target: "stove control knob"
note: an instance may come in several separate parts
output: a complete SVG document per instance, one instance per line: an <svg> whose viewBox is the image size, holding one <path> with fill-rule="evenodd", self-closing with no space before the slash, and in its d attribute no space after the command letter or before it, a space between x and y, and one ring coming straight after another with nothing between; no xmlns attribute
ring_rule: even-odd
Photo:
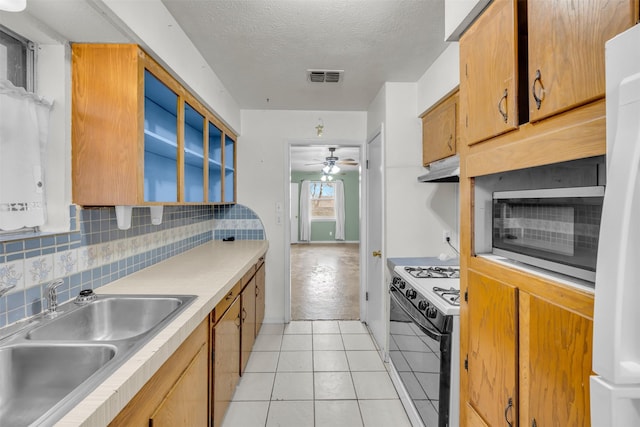
<svg viewBox="0 0 640 427"><path fill-rule="evenodd" d="M406 294L406 296L410 299L415 299L417 295L417 292L413 289L407 289Z"/></svg>
<svg viewBox="0 0 640 427"><path fill-rule="evenodd" d="M400 289L404 289L406 286L406 282L404 280L400 279L399 283L399 287Z"/></svg>
<svg viewBox="0 0 640 427"><path fill-rule="evenodd" d="M433 306L431 306L427 308L426 313L427 317L432 318L436 318L437 314L437 309Z"/></svg>
<svg viewBox="0 0 640 427"><path fill-rule="evenodd" d="M396 285L402 281L403 280L399 277L394 277L391 284Z"/></svg>
<svg viewBox="0 0 640 427"><path fill-rule="evenodd" d="M426 310L429 305L425 300L420 300L418 303L418 309L422 311Z"/></svg>

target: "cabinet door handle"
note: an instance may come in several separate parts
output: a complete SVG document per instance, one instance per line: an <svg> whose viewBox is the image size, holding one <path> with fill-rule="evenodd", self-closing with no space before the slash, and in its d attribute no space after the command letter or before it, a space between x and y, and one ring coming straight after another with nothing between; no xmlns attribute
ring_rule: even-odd
<svg viewBox="0 0 640 427"><path fill-rule="evenodd" d="M447 145L450 151L453 151L452 143L452 139L453 137L454 136L450 135L448 140Z"/></svg>
<svg viewBox="0 0 640 427"><path fill-rule="evenodd" d="M545 92L544 87L541 81L541 73L539 69L537 69L535 77L532 86L532 95L535 101L538 111L541 107L541 103L544 98ZM539 95L536 93L536 89L537 83L540 88Z"/></svg>
<svg viewBox="0 0 640 427"><path fill-rule="evenodd" d="M508 94L508 90L506 89L505 88L503 95L498 103L498 108L499 112L502 116L503 119L506 124L508 120L508 115L506 111L502 109L502 104L504 103L506 109L507 98Z"/></svg>
<svg viewBox="0 0 640 427"><path fill-rule="evenodd" d="M531 422L531 427L537 427L537 423L534 417Z"/></svg>
<svg viewBox="0 0 640 427"><path fill-rule="evenodd" d="M241 324L240 317L240 313L238 313L238 315L234 321L234 322L238 329L239 327L240 329Z"/></svg>
<svg viewBox="0 0 640 427"><path fill-rule="evenodd" d="M232 291L226 296L225 300L227 300L227 301L233 298L233 291Z"/></svg>
<svg viewBox="0 0 640 427"><path fill-rule="evenodd" d="M505 409L504 414L505 420L508 426L511 427L513 426L512 421L508 420L510 419L509 414L512 411L510 411L513 407L513 400L511 397L508 399L508 403Z"/></svg>
<svg viewBox="0 0 640 427"><path fill-rule="evenodd" d="M242 323L244 323L246 319L247 315L247 313L244 307L243 306L242 313Z"/></svg>

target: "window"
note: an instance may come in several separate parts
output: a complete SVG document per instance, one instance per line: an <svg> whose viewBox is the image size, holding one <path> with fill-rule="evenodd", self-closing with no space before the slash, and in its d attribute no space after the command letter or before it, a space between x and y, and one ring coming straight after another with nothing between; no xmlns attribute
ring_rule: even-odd
<svg viewBox="0 0 640 427"><path fill-rule="evenodd" d="M34 92L34 61L35 59L33 43L14 33L0 25L0 79L5 80L9 80L15 87L21 87L30 92ZM26 238L34 236L39 231L39 227L25 227L20 229L8 231L0 229L0 242Z"/></svg>
<svg viewBox="0 0 640 427"><path fill-rule="evenodd" d="M4 27L0 26L0 79L9 80L13 85L24 88L30 92L34 92L34 47L33 43L8 30Z"/></svg>
<svg viewBox="0 0 640 427"><path fill-rule="evenodd" d="M329 183L317 181L312 181L310 184L311 220L335 220L335 189L333 183Z"/></svg>

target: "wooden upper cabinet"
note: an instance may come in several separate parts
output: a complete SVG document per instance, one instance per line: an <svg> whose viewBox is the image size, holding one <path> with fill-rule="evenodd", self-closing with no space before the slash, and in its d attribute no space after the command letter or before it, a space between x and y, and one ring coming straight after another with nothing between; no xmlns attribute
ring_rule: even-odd
<svg viewBox="0 0 640 427"><path fill-rule="evenodd" d="M173 77L135 44L72 44L72 180L73 202L82 205L95 206L206 203L234 203L236 199L235 186L235 135L211 112L207 109ZM229 161L225 165L225 153Z"/></svg>
<svg viewBox="0 0 640 427"><path fill-rule="evenodd" d="M531 426L534 419L537 426L590 426L589 378L591 374L592 358L592 320L534 296L520 292L520 388L521 396L520 425Z"/></svg>
<svg viewBox="0 0 640 427"><path fill-rule="evenodd" d="M454 93L446 97L425 113L422 117L422 123L423 165L426 166L432 162L443 159L456 154L457 126L458 92L457 89Z"/></svg>
<svg viewBox="0 0 640 427"><path fill-rule="evenodd" d="M516 37L517 29L516 0L494 0L477 20L460 38L460 119L461 141L469 145L517 128L518 124L517 106L518 70L518 61Z"/></svg>
<svg viewBox="0 0 640 427"><path fill-rule="evenodd" d="M518 326L517 311L517 289L511 286L479 274L470 270L468 276L468 398L469 405L486 424L491 426L506 425L505 414L511 422L517 420L517 330ZM479 422L471 417L469 425L479 425Z"/></svg>
<svg viewBox="0 0 640 427"><path fill-rule="evenodd" d="M633 25L637 16L637 0L617 0L609 1L601 0L579 1L554 0L536 1L529 0L527 4L528 36L529 120L533 122L555 114L603 97L605 93L605 42Z"/></svg>

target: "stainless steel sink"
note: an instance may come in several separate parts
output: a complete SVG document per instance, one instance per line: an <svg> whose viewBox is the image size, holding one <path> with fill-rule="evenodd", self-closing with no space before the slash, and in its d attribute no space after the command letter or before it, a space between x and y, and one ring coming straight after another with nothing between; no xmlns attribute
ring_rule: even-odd
<svg viewBox="0 0 640 427"><path fill-rule="evenodd" d="M147 332L157 325L184 303L189 298L183 297L120 296L102 296L97 301L81 306L67 314L63 313L58 317L29 332L26 337L32 340L55 340L108 341L128 339Z"/></svg>
<svg viewBox="0 0 640 427"><path fill-rule="evenodd" d="M61 305L55 318L39 317L27 323L17 324L0 330L0 426L50 426L59 420L189 305L197 297L190 295L102 295L95 301L80 306L72 302Z"/></svg>
<svg viewBox="0 0 640 427"><path fill-rule="evenodd" d="M114 358L117 352L115 346L109 345L16 345L0 348L0 414L0 425L19 426L31 424Z"/></svg>

